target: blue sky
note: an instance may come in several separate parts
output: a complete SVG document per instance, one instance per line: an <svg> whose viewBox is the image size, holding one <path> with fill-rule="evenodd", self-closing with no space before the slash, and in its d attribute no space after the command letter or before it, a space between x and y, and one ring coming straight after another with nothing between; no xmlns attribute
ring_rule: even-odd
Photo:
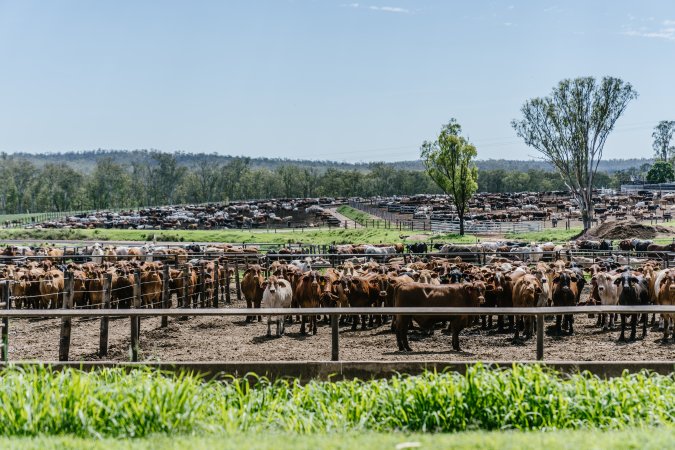
<svg viewBox="0 0 675 450"><path fill-rule="evenodd" d="M0 1L0 151L46 152L97 149L147 149L345 161L402 160L417 159L420 142L434 137L446 120L455 116L478 149L479 158L530 159L538 154L524 145L509 125L526 99L547 94L560 79L579 76L617 76L633 84L640 94L618 123L605 148L606 159L651 156L651 131L658 120L675 120L675 1L431 1L377 0L356 3L338 0L214 1Z"/></svg>

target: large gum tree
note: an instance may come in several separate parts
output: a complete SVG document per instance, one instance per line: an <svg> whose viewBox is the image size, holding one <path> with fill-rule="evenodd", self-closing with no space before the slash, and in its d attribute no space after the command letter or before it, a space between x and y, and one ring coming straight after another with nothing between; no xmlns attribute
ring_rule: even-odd
<svg viewBox="0 0 675 450"><path fill-rule="evenodd" d="M527 145L536 149L555 167L565 183L579 203L584 230L591 228L593 213L592 189L599 162L602 158L605 143L617 120L622 115L630 101L637 98L637 93L631 84L614 77L604 77L599 81L592 77L583 77L572 79L566 79L558 83L549 96L527 100L521 109L522 120L512 120L512 126Z"/></svg>

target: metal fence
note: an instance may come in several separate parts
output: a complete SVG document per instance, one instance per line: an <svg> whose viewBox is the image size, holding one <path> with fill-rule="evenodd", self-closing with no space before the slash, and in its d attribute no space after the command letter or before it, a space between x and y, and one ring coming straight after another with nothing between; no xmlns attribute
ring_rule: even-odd
<svg viewBox="0 0 675 450"><path fill-rule="evenodd" d="M537 222L500 222L470 221L464 221L464 232L474 234L491 234L520 233L540 231L544 228L541 221ZM431 231L438 233L452 233L457 234L460 230L460 226L459 222L451 221L439 221L431 220Z"/></svg>

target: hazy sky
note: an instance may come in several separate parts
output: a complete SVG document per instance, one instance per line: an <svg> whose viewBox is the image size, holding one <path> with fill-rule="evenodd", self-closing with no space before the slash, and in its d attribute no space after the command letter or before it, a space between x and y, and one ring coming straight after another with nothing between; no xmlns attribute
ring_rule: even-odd
<svg viewBox="0 0 675 450"><path fill-rule="evenodd" d="M416 159L421 141L433 138L446 120L455 116L478 149L479 158L529 159L537 153L524 145L509 125L526 99L547 94L559 80L570 77L614 75L632 83L640 95L628 108L606 146L606 158L650 157L652 127L660 120L675 119L675 0L650 1L401 1L388 0L353 3L338 0L214 1L0 1L0 151L46 152L97 149L157 149L165 151L211 152L238 155L359 161Z"/></svg>

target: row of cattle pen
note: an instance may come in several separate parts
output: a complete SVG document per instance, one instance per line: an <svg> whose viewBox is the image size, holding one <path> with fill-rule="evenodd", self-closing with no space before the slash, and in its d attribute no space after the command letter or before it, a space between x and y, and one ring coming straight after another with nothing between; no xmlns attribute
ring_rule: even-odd
<svg viewBox="0 0 675 450"><path fill-rule="evenodd" d="M447 322L452 335L452 348L459 350L459 332L470 324L469 317L450 314L445 316L409 315L386 316L376 311L380 307L494 307L501 308L568 307L592 304L630 306L675 304L675 270L668 267L671 254L663 250L651 253L646 250L627 265L610 252L597 250L591 264L580 265L574 261L575 253L543 253L539 260L517 260L494 253L488 263L484 261L485 253L456 253L356 255L350 254L303 255L294 260L283 254L214 254L191 255L192 259L176 263L172 257L164 261L148 261L134 254L102 261L80 263L63 261L64 255L32 259L24 257L1 267L2 293L5 308L185 308L215 308L231 302L232 286L237 299L243 298L249 308L289 308L288 318L292 321L292 308L372 308L373 314L341 317L340 323L350 325L353 330L391 323L399 351L411 351L407 333L414 321L423 332L430 333L439 322ZM530 318L497 316L496 327L514 332L514 340L531 336L534 325ZM573 334L573 315L555 317L554 334ZM300 333L316 334L318 316L300 317ZM664 331L664 341L668 339L673 317L667 314L660 321ZM606 328L614 325L615 315L600 316L597 325ZM632 314L630 339L635 339L638 317ZM276 317L277 335L283 335L285 320ZM480 324L487 328L493 325L493 316L483 316ZM625 339L626 315L621 315L621 340ZM581 297L585 284L590 284L590 295L586 301ZM254 315L246 317L246 323L263 318ZM647 317L642 317L643 337L647 328ZM167 326L167 318L162 317L162 325ZM268 335L272 318L268 318Z"/></svg>

